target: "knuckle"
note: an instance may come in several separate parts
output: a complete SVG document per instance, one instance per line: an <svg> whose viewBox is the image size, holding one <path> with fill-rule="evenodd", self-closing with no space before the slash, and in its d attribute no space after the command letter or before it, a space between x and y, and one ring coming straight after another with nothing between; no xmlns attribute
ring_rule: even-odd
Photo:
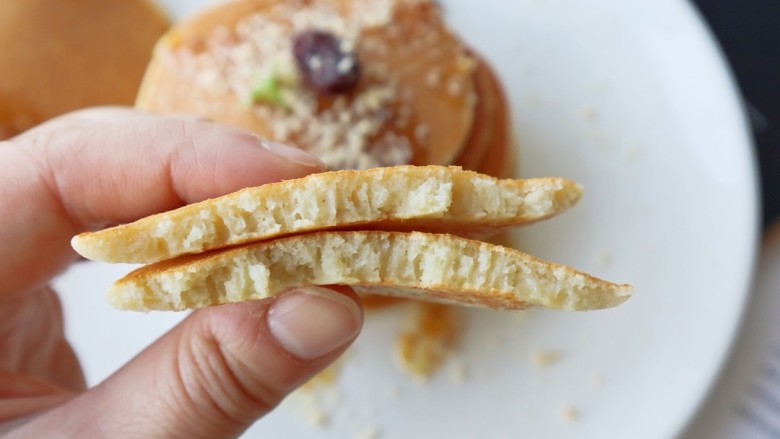
<svg viewBox="0 0 780 439"><path fill-rule="evenodd" d="M205 408L203 415L218 425L232 424L238 427L246 426L275 407L283 397L278 392L258 382L249 379L235 367L236 361L222 347L218 340L212 337L192 337L189 343L183 345L183 351L179 356L178 376L182 390L181 394L189 406Z"/></svg>

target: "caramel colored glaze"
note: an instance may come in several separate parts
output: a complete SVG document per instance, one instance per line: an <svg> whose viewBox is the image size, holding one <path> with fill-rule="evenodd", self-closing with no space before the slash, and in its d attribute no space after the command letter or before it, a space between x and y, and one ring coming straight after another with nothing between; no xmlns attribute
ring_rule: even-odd
<svg viewBox="0 0 780 439"><path fill-rule="evenodd" d="M481 163L477 166L476 171L499 178L517 178L517 148L510 125L510 114L508 106L505 101L497 107L498 111L494 117L494 127L492 131L493 134L489 143L491 146L486 150Z"/></svg>
<svg viewBox="0 0 780 439"><path fill-rule="evenodd" d="M461 166L465 169L477 170L487 152L494 147L491 144L497 136L498 123L495 116L503 110L499 106L502 102L503 96L498 94L503 92L497 87L497 80L491 69L485 62L480 60L475 69L473 77L477 99L475 109L474 122L471 128L469 138L461 153L455 160L454 164Z"/></svg>
<svg viewBox="0 0 780 439"><path fill-rule="evenodd" d="M455 162L467 169L472 169L485 174L501 178L517 178L514 174L515 160L514 154L516 149L511 137L510 118L510 111L503 88L495 73L488 65L482 62L475 73L475 81L478 92L479 99L490 100L490 106L486 105L486 111L475 116L477 122L474 127L475 132L479 131L483 132L481 144L471 141L461 156Z"/></svg>
<svg viewBox="0 0 780 439"><path fill-rule="evenodd" d="M364 310L369 311L382 309L396 304L408 302L410 300L404 298L371 294L364 293L359 295Z"/></svg>
<svg viewBox="0 0 780 439"><path fill-rule="evenodd" d="M517 172L516 168L517 162L517 151L513 140L510 135L506 135L504 140L496 140L496 147L491 149L485 156L483 162L478 166L477 171L484 174L500 178L516 178Z"/></svg>
<svg viewBox="0 0 780 439"><path fill-rule="evenodd" d="M475 85L471 78L475 63L462 44L446 27L434 2L415 0L394 0L394 10L389 23L363 29L355 41L355 50L363 68L364 75L356 90L347 96L350 100L372 85L391 83L398 87L398 96L389 104L383 126L368 143L391 131L407 139L412 147L411 164L451 164L460 153L471 133L475 106ZM273 138L274 118L261 118L234 93L207 88L197 82L191 57L206 46L206 41L217 28L233 29L242 18L255 13L262 13L282 23L289 22L289 18L276 13L275 2L266 0L245 0L231 2L209 10L185 22L166 35L158 45L139 94L136 106L148 110L166 113L190 113L253 131L262 137ZM360 4L351 0L328 0L306 1L296 0L302 9L312 4L334 8L349 20ZM330 108L332 100L320 99L318 113ZM292 135L288 142L309 150L301 139ZM430 82L432 71L440 80L434 85ZM415 130L423 126L424 136ZM268 104L255 103L255 107Z"/></svg>
<svg viewBox="0 0 780 439"><path fill-rule="evenodd" d="M402 367L417 377L427 378L438 370L443 362L452 352L461 336L463 327L463 308L438 303L418 302L415 309L398 338L396 346L398 357Z"/></svg>
<svg viewBox="0 0 780 439"><path fill-rule="evenodd" d="M132 105L155 42L169 27L168 19L147 0L127 0L117 1L95 0L64 1L59 0L2 0L0 4L0 79L0 138L10 136L58 115L80 108L97 105Z"/></svg>

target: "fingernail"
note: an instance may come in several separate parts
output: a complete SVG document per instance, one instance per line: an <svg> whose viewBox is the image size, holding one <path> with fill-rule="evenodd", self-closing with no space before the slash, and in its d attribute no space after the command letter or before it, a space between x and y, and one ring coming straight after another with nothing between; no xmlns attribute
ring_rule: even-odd
<svg viewBox="0 0 780 439"><path fill-rule="evenodd" d="M267 321L270 332L284 349L299 359L308 360L319 358L342 346L356 336L360 329L362 317L359 307L353 300L332 290L316 287L305 287L286 294L274 302L269 310Z"/></svg>
<svg viewBox="0 0 780 439"><path fill-rule="evenodd" d="M312 167L325 168L325 164L318 158L300 149L279 143L262 140L259 142L265 149L276 155L298 164Z"/></svg>

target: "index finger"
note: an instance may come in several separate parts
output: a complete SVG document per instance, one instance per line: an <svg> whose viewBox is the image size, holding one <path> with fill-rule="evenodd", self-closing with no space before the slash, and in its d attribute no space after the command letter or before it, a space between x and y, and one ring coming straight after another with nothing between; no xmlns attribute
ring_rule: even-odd
<svg viewBox="0 0 780 439"><path fill-rule="evenodd" d="M247 187L306 175L324 169L320 161L300 150L262 141L250 133L234 128L189 118L154 116L129 110L105 109L77 113L52 121L0 145L0 243L0 257L5 263L0 266L0 296L41 286L66 265L75 256L68 243L74 234L108 224L128 222L145 216Z"/></svg>

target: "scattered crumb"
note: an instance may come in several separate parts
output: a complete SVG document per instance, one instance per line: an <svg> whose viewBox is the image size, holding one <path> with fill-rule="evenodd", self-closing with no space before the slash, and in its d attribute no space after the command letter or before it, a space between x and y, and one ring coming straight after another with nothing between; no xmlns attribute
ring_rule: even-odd
<svg viewBox="0 0 780 439"><path fill-rule="evenodd" d="M417 124L414 131L414 135L417 142L422 144L426 143L430 133L430 130L426 124Z"/></svg>
<svg viewBox="0 0 780 439"><path fill-rule="evenodd" d="M548 350L540 350L535 352L534 353L532 359L535 366L539 368L544 368L554 364L561 360L562 356L558 351Z"/></svg>
<svg viewBox="0 0 780 439"><path fill-rule="evenodd" d="M289 399L292 408L307 423L316 427L324 427L330 423L331 411L338 407L342 399L342 392L337 386L338 378L343 367L346 354L308 381L292 394Z"/></svg>
<svg viewBox="0 0 780 439"><path fill-rule="evenodd" d="M362 431L358 436L359 439L378 439L379 437L379 430L375 427L369 427Z"/></svg>
<svg viewBox="0 0 780 439"><path fill-rule="evenodd" d="M441 69L437 68L433 68L435 69L430 70L426 76L426 81L427 85L431 87L436 87L440 85L441 79L441 73L442 75Z"/></svg>
<svg viewBox="0 0 780 439"><path fill-rule="evenodd" d="M593 125L589 131L589 136L592 144L600 150L604 152L612 154L616 153L616 146L612 139L600 128L596 125Z"/></svg>
<svg viewBox="0 0 780 439"><path fill-rule="evenodd" d="M462 87L463 88L459 81L453 78L447 83L446 87L447 93L451 96L455 97L459 96L462 92Z"/></svg>
<svg viewBox="0 0 780 439"><path fill-rule="evenodd" d="M633 162L637 160L641 157L641 147L638 145L632 145L626 149L625 154L626 159L630 162Z"/></svg>
<svg viewBox="0 0 780 439"><path fill-rule="evenodd" d="M563 410L562 414L565 421L572 423L576 422L579 418L579 411L575 408L571 406L566 406Z"/></svg>
<svg viewBox="0 0 780 439"><path fill-rule="evenodd" d="M322 427L326 426L329 422L329 417L324 411L320 410L312 412L311 418L310 416L309 422L314 426L318 427Z"/></svg>
<svg viewBox="0 0 780 439"><path fill-rule="evenodd" d="M314 393L297 391L290 396L289 400L292 404L293 409L304 421L312 426L321 428L326 426L330 422L330 418L318 396Z"/></svg>
<svg viewBox="0 0 780 439"><path fill-rule="evenodd" d="M595 122L598 118L598 113L596 109L591 107L592 108L587 108L584 112L584 118L589 122Z"/></svg>
<svg viewBox="0 0 780 439"><path fill-rule="evenodd" d="M396 342L396 348L397 356L403 369L415 376L424 380L431 376L451 353L461 333L462 319L462 309L441 304L418 302L408 316L403 329Z"/></svg>
<svg viewBox="0 0 780 439"><path fill-rule="evenodd" d="M399 397L400 393L400 389L398 385L392 385L385 390L384 394L387 398L392 399L396 399Z"/></svg>
<svg viewBox="0 0 780 439"><path fill-rule="evenodd" d="M482 344L485 349L489 351L495 351L500 347L502 343L502 338L497 334L493 333L491 334L486 334L483 338Z"/></svg>
<svg viewBox="0 0 780 439"><path fill-rule="evenodd" d="M462 360L458 359L458 360L453 361L449 372L450 372L449 376L453 384L459 385L464 383L466 379L466 366Z"/></svg>
<svg viewBox="0 0 780 439"><path fill-rule="evenodd" d="M595 257L595 262L597 266L601 269L605 269L610 267L614 260L614 256L612 251L608 250L601 250Z"/></svg>
<svg viewBox="0 0 780 439"><path fill-rule="evenodd" d="M323 387L333 387L337 381L343 366L346 355L344 355L318 374L301 386L301 390L306 391L313 391Z"/></svg>

